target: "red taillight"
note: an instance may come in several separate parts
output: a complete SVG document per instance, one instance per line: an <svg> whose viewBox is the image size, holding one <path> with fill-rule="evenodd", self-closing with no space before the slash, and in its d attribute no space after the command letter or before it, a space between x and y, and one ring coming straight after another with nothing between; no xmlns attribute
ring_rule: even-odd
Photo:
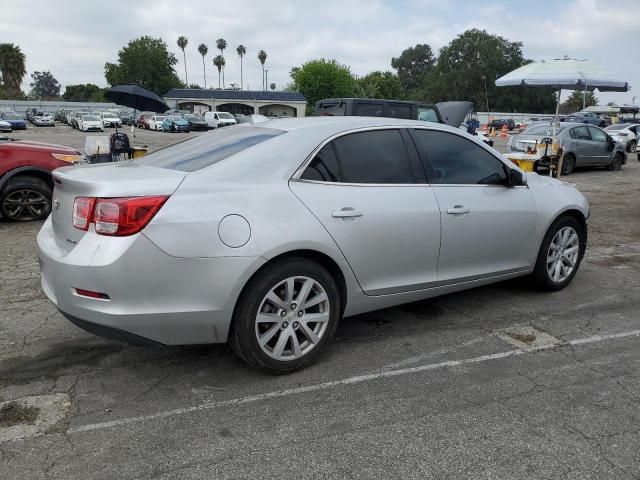
<svg viewBox="0 0 640 480"><path fill-rule="evenodd" d="M128 197L87 199L95 201L85 229L75 224L75 205L78 200L88 200L83 197L78 197L74 203L74 226L81 229L86 230L89 223L94 223L96 233L111 236L125 236L135 234L144 228L167 200L169 196L151 196L147 197Z"/></svg>
<svg viewBox="0 0 640 480"><path fill-rule="evenodd" d="M75 288L75 293L78 295L87 297L97 299L109 300L110 298L108 294L87 290L83 289Z"/></svg>
<svg viewBox="0 0 640 480"><path fill-rule="evenodd" d="M86 231L91 223L91 217L94 205L95 198L81 197L76 197L74 201L73 210L73 225L77 228Z"/></svg>

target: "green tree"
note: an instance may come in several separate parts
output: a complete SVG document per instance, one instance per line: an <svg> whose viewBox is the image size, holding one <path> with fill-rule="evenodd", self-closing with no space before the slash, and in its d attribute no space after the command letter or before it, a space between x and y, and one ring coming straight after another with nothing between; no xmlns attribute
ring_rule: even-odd
<svg viewBox="0 0 640 480"><path fill-rule="evenodd" d="M213 63L216 68L217 66L219 78L219 84L218 88L220 89L221 72L226 62L225 61L224 57L221 55L217 55L217 56L213 58ZM223 87L224 89L224 84Z"/></svg>
<svg viewBox="0 0 640 480"><path fill-rule="evenodd" d="M240 58L240 62L241 78L240 90L243 90L243 58L246 53L246 47L243 45L238 45L237 49L236 50Z"/></svg>
<svg viewBox="0 0 640 480"><path fill-rule="evenodd" d="M206 90L206 76L205 57L208 52L208 48L206 44L201 44L198 46L198 50L202 57L203 65L203 71L204 87Z"/></svg>
<svg viewBox="0 0 640 480"><path fill-rule="evenodd" d="M96 85L88 83L90 84L84 84L70 85L66 86L62 97L65 101L76 102L105 102L104 94L106 90Z"/></svg>
<svg viewBox="0 0 640 480"><path fill-rule="evenodd" d="M31 74L32 80L30 84L31 91L30 96L35 99L50 99L59 97L60 93L61 85L49 71L39 72L37 71Z"/></svg>
<svg viewBox="0 0 640 480"><path fill-rule="evenodd" d="M161 39L157 39L147 36L143 36L130 42L118 52L118 63L105 63L105 75L107 82L111 85L130 83L138 84L148 88L161 95L173 87L180 87L185 86L178 77L174 68L178 61L173 53L169 52L166 43Z"/></svg>
<svg viewBox="0 0 640 480"><path fill-rule="evenodd" d="M392 58L391 65L397 72L401 84L406 93L410 95L415 94L423 89L426 76L432 71L435 65L435 60L434 55L430 46L426 44L418 44L414 47L411 47L404 50L399 57Z"/></svg>
<svg viewBox="0 0 640 480"><path fill-rule="evenodd" d="M270 89L273 91L277 90L276 89L276 83L270 83Z"/></svg>
<svg viewBox="0 0 640 480"><path fill-rule="evenodd" d="M404 99L404 90L398 76L390 72L374 71L358 79L359 84L365 97L372 98L399 99Z"/></svg>
<svg viewBox="0 0 640 480"><path fill-rule="evenodd" d="M262 68L262 89L266 91L265 76L265 71L264 66L267 58L267 54L264 50L260 50L258 53L258 58L261 64Z"/></svg>
<svg viewBox="0 0 640 480"><path fill-rule="evenodd" d="M565 114L569 113L573 113L582 110L587 107L591 106L598 105L598 99L593 92L586 92L586 94L582 91L573 91L567 100L561 103L560 107L560 111ZM584 101L584 107L583 104L583 99Z"/></svg>
<svg viewBox="0 0 640 480"><path fill-rule="evenodd" d="M316 102L321 99L336 97L354 97L361 96L361 91L358 82L351 72L348 66L342 65L335 60L327 60L323 58L306 62L302 66L293 68L290 73L292 80L291 88L302 93L308 100L307 111L312 112Z"/></svg>
<svg viewBox="0 0 640 480"><path fill-rule="evenodd" d="M221 53L220 55L224 60L224 51L227 47L227 43L225 39L221 38L217 40L216 39L216 43L217 49L219 49ZM222 78L223 90L225 85L224 71L224 67L226 63L226 61L225 60L222 64Z"/></svg>
<svg viewBox="0 0 640 480"><path fill-rule="evenodd" d="M179 36L181 37L178 37L177 42L178 47L182 50L183 54L183 60L185 71L185 84L188 84L188 78L186 60L186 56L185 49L188 45L188 41L187 37L183 36Z"/></svg>
<svg viewBox="0 0 640 480"><path fill-rule="evenodd" d="M20 88L23 79L26 74L26 57L19 46L9 43L0 43L0 70L1 80L0 85L8 98L17 98L23 95Z"/></svg>
<svg viewBox="0 0 640 480"><path fill-rule="evenodd" d="M484 30L472 29L464 32L440 50L435 68L427 75L425 88L421 98L428 101L461 100L471 100L477 108L484 105L488 102L492 111L546 113L555 110L555 98L552 90L543 88L507 87L495 87L495 79L529 62L522 55L522 43L510 41L502 37L490 34Z"/></svg>

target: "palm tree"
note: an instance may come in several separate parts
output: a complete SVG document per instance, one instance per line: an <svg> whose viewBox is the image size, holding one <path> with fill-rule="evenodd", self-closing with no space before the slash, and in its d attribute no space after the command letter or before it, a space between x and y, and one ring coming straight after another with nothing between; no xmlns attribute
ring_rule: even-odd
<svg viewBox="0 0 640 480"><path fill-rule="evenodd" d="M242 45L239 45L236 50L241 60L241 82L240 89L243 90L243 57L246 53L246 47Z"/></svg>
<svg viewBox="0 0 640 480"><path fill-rule="evenodd" d="M219 38L221 39L216 40L216 45L217 47L220 51L223 58L224 60L224 50L227 46L227 42L223 38ZM222 76L222 80L223 88L224 90L224 83L225 85L224 76L224 66L226 62L223 62Z"/></svg>
<svg viewBox="0 0 640 480"><path fill-rule="evenodd" d="M262 66L262 86L263 90L266 90L265 80L264 65L266 61L267 57L267 55L265 51L264 50L260 50L258 54L258 59L259 59Z"/></svg>
<svg viewBox="0 0 640 480"><path fill-rule="evenodd" d="M221 73L226 62L225 61L224 57L221 55L217 55L213 60L213 64L217 67L219 75L219 87L220 89L220 85ZM224 85L223 83L223 87L224 89Z"/></svg>
<svg viewBox="0 0 640 480"><path fill-rule="evenodd" d="M20 87L22 80L26 73L25 62L26 64L26 55L21 51L20 47L11 43L2 43L0 46L0 70L7 93L11 97L16 97L20 92Z"/></svg>
<svg viewBox="0 0 640 480"><path fill-rule="evenodd" d="M201 44L198 46L198 50L202 57L203 65L204 89L205 88L206 90L206 76L205 57L208 52L208 48L206 44Z"/></svg>
<svg viewBox="0 0 640 480"><path fill-rule="evenodd" d="M188 44L188 40L185 36L182 36L178 37L177 42L178 47L182 50L183 54L183 58L185 71L185 82L187 86L188 84L188 79L187 70L186 59L185 48L186 48Z"/></svg>
<svg viewBox="0 0 640 480"><path fill-rule="evenodd" d="M276 85L275 83L271 83L270 85L270 89L273 91L277 90L276 89Z"/></svg>

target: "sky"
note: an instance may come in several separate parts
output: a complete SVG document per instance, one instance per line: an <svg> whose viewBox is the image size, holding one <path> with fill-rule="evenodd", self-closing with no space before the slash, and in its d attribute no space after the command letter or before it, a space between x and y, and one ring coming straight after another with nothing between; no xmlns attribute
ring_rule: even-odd
<svg viewBox="0 0 640 480"><path fill-rule="evenodd" d="M524 57L535 60L567 56L593 61L633 86L628 93L595 93L602 105L612 101L620 105L640 102L640 0L536 0L532 1L470 0L324 0L272 1L153 0L55 0L0 0L0 41L18 44L27 57L27 74L22 88L28 92L31 72L48 70L64 85L90 82L105 87L104 63L116 61L118 51L132 39L145 35L163 38L179 60L176 71L184 79L184 64L176 40L181 34L188 38L186 65L190 83L203 84L202 58L196 48L201 43L208 44L207 85L217 85L218 79L212 63L217 38L227 39L225 79L227 84L240 82L240 62L235 50L238 43L247 46L244 68L245 89L261 89L261 67L256 55L261 48L267 52L268 79L280 88L290 83L290 69L314 58L333 58L346 65L358 76L374 70L391 70L390 61L406 48L419 43L427 43L436 52L465 30L476 27L523 44Z"/></svg>

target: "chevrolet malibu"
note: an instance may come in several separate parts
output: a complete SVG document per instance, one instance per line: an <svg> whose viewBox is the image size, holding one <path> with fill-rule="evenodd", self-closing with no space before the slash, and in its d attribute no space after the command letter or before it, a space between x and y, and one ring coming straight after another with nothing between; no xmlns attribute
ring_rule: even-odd
<svg viewBox="0 0 640 480"><path fill-rule="evenodd" d="M309 117L240 125L205 133L133 161L62 168L54 172L53 210L37 237L44 293L70 321L92 333L136 344L188 344L229 342L237 354L251 366L270 372L288 372L310 364L326 348L341 318L529 274L536 286L549 291L560 290L573 280L586 248L588 203L576 188L557 180L522 171L491 148L462 131L444 125L398 119L358 117Z"/></svg>

